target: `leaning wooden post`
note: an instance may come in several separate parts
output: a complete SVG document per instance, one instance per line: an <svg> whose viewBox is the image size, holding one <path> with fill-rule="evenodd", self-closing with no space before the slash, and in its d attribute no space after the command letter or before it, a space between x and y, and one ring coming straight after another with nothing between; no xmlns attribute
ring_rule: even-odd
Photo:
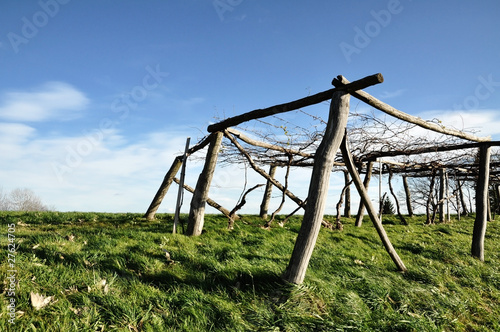
<svg viewBox="0 0 500 332"><path fill-rule="evenodd" d="M380 220L377 215L377 212L373 206L366 190L355 167L351 154L347 146L347 135L345 135L340 147L341 149L345 164L351 174L351 176L361 198L364 203L374 225L381 239L386 250L400 271L405 272L407 269L392 245L384 229Z"/></svg>
<svg viewBox="0 0 500 332"><path fill-rule="evenodd" d="M365 211L365 206L362 200L360 200L356 219L355 224L356 227L361 227L362 225L364 215ZM366 174L364 179L363 184L366 190L368 190L369 184L371 179L371 175L373 170L373 162L371 161L369 162L368 162Z"/></svg>
<svg viewBox="0 0 500 332"><path fill-rule="evenodd" d="M188 224L187 235L196 236L201 235L202 230L203 228L205 207L211 182L216 165L219 152L223 136L222 132L212 133L204 167L198 179L191 202Z"/></svg>
<svg viewBox="0 0 500 332"><path fill-rule="evenodd" d="M473 237L472 241L471 254L484 262L484 242L487 224L487 205L488 195L489 173L491 147L488 145L482 145L479 149L479 159L478 180L476 188L476 217L473 230Z"/></svg>
<svg viewBox="0 0 500 332"><path fill-rule="evenodd" d="M265 190L262 202L260 206L260 216L263 220L268 218L268 210L271 197L273 184L268 180L266 184ZM269 171L269 176L273 178L274 178L277 167L276 165L271 165Z"/></svg>
<svg viewBox="0 0 500 332"><path fill-rule="evenodd" d="M308 194L308 199L301 227L298 234L289 264L285 272L283 277L286 281L297 284L302 283L320 230L324 212L330 177L336 153L338 151L346 126L348 117L350 96L347 92L339 91L333 94L327 126L324 136L316 152L314 164Z"/></svg>
<svg viewBox="0 0 500 332"><path fill-rule="evenodd" d="M145 218L148 220L153 220L158 209L172 182L182 164L183 156L179 156L175 158L175 159L172 165L169 170L165 176L163 181L147 211L145 214Z"/></svg>
<svg viewBox="0 0 500 332"><path fill-rule="evenodd" d="M190 137L187 137L184 155L182 157L182 162L181 175L179 184L178 193L175 212L174 219L173 229L172 234L176 234L179 221L180 217L180 212L183 201L183 196L184 190L183 188L185 176L185 172L187 160L190 141Z"/></svg>

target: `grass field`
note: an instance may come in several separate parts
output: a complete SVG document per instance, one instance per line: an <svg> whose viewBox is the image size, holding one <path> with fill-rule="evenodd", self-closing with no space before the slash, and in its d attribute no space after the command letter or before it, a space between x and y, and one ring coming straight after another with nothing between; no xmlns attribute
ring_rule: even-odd
<svg viewBox="0 0 500 332"><path fill-rule="evenodd" d="M485 263L470 257L473 218L467 218L447 224L424 226L421 218L412 218L409 226L399 225L387 217L385 227L392 242L409 270L406 274L397 272L370 222L366 221L362 228L354 228L353 220L345 219L343 232L322 229L303 286L286 284L279 279L289 260L301 220L298 216L283 228L277 226L268 231L257 226L263 222L254 216L244 216L232 232L227 230L227 220L219 216L206 216L205 231L199 238L171 234L173 216L160 214L155 222L147 221L137 214L69 213L48 212L38 213L1 212L0 269L4 289L1 296L0 331L13 331L500 331L500 221L489 222L487 231ZM34 309L29 294L33 292L49 297L47 305L38 310ZM10 282L8 270L16 269L15 297L9 296ZM10 324L8 303L13 297L16 307L15 324ZM9 260L9 244L16 244L15 262ZM169 251L171 260L167 259L164 250Z"/></svg>

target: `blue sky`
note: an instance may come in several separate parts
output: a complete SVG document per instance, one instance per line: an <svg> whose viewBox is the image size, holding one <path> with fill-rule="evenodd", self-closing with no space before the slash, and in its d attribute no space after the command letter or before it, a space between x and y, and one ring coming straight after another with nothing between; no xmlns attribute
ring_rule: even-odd
<svg viewBox="0 0 500 332"><path fill-rule="evenodd" d="M226 117L296 99L328 89L332 78L341 74L352 80L379 72L384 75L385 82L366 91L403 111L426 119L439 118L446 125L481 130L477 135L500 139L500 3L496 1L309 1L207 0L98 1L60 0L22 1L5 0L0 3L0 169L0 186L5 192L20 187L30 187L48 204L59 210L144 212L175 156L182 150L187 135L195 141L205 135L206 126L217 117ZM241 169L228 167L218 171L211 196L230 209L241 190ZM296 170L296 194L305 198L308 183L304 171ZM194 187L201 165L193 161L188 167L187 182ZM341 180L332 176L332 202L326 211L333 213ZM172 189L159 212L172 212L176 190ZM260 195L256 193L244 212L257 212ZM325 117L328 106L324 106L317 114ZM253 183L263 182L257 176L251 175ZM190 203L187 194L184 211Z"/></svg>

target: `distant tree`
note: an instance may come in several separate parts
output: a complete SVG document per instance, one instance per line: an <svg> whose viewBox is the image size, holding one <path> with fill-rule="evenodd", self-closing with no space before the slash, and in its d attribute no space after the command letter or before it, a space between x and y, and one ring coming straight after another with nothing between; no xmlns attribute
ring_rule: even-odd
<svg viewBox="0 0 500 332"><path fill-rule="evenodd" d="M41 199L35 194L33 190L26 188L17 188L12 190L9 195L3 194L3 189L0 193L0 210L23 211L46 211L50 209L47 206L43 204Z"/></svg>
<svg viewBox="0 0 500 332"><path fill-rule="evenodd" d="M383 214L386 215L393 215L394 213L394 205L391 200L387 197L386 197L383 202L382 211Z"/></svg>
<svg viewBox="0 0 500 332"><path fill-rule="evenodd" d="M10 210L9 209L9 201L7 195L6 196L3 192L3 188L0 187L0 211Z"/></svg>

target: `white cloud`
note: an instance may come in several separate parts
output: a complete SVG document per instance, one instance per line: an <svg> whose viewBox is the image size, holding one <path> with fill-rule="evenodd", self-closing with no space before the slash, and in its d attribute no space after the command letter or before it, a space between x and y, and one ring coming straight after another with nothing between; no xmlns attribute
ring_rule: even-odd
<svg viewBox="0 0 500 332"><path fill-rule="evenodd" d="M465 131L474 131L476 136L490 136L494 139L500 137L500 110L471 110L467 111L455 110L431 110L429 111L421 112L418 116L425 120L431 120L436 119L441 121L443 126Z"/></svg>
<svg viewBox="0 0 500 332"><path fill-rule="evenodd" d="M2 103L0 106L0 118L12 121L27 121L36 122L50 120L69 120L78 117L83 109L84 110L89 103L89 99L81 92L69 84L62 82L48 82L30 91L14 91L4 92L1 97Z"/></svg>

